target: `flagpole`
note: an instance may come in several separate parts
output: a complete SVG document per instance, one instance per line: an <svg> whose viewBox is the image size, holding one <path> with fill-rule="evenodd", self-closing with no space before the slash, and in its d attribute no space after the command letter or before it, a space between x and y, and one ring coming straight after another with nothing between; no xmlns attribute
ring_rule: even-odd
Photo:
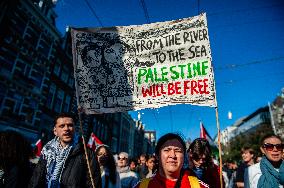
<svg viewBox="0 0 284 188"><path fill-rule="evenodd" d="M86 145L83 132L82 119L81 115L82 113L82 109L80 105L79 99L78 86L76 72L74 68L75 89L76 97L77 101L78 109L77 108L78 112L80 128L82 136L83 145L86 159L87 163L88 170L89 172L92 185L93 188L95 188L95 186L91 171L89 160L88 156L87 151ZM75 64L72 66L76 67L78 61L77 60L77 56L75 52L77 50L75 50L76 48L74 40L75 36L74 38L75 33L73 29L74 28L71 28L71 32L72 46L73 64Z"/></svg>
<svg viewBox="0 0 284 188"><path fill-rule="evenodd" d="M221 140L221 135L219 121L218 111L218 107L216 105L215 109L216 117L217 128L218 134L218 142L219 156L220 166L219 164L220 170L220 175L219 173L220 181L221 188L223 188L223 184L222 171L222 155Z"/></svg>
<svg viewBox="0 0 284 188"><path fill-rule="evenodd" d="M90 166L89 159L87 152L87 149L84 136L83 131L82 121L82 117L81 117L82 115L81 108L78 108L78 112L80 125L80 130L82 135L82 139L84 148L85 155L87 163L88 170L89 172L92 185L93 188L95 188L95 186L91 170Z"/></svg>

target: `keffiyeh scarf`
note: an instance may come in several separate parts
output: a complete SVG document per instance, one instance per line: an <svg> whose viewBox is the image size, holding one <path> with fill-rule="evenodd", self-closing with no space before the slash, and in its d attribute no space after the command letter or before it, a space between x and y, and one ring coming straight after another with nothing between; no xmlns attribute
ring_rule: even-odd
<svg viewBox="0 0 284 188"><path fill-rule="evenodd" d="M47 174L46 172L46 177L47 187L50 188L58 188L60 187L60 183L61 177L64 167L65 162L71 150L77 143L77 139L73 139L72 143L63 148L61 145L58 137L55 137L55 138L48 142L44 147L42 151L42 158L47 161L46 168Z"/></svg>
<svg viewBox="0 0 284 188"><path fill-rule="evenodd" d="M283 185L284 183L284 162L283 160L279 169L279 172L276 170L268 160L266 157L263 157L260 163L260 167L262 174L260 177L259 182L258 180L257 188L264 188L279 187L279 184Z"/></svg>

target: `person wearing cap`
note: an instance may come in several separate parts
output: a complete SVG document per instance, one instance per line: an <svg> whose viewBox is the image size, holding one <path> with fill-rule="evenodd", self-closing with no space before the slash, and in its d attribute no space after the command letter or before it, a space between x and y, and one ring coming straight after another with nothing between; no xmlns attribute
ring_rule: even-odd
<svg viewBox="0 0 284 188"><path fill-rule="evenodd" d="M120 188L121 186L121 184L119 174L116 169L116 165L115 160L109 146L102 144L97 147L95 152L97 156L101 171L102 183L102 188Z"/></svg>
<svg viewBox="0 0 284 188"><path fill-rule="evenodd" d="M264 136L261 142L261 146L260 149L263 155L263 156L260 162L253 165L247 168L245 172L244 187L247 188L283 188L284 182L284 162L282 158L283 153L284 145L280 137L273 134L271 135Z"/></svg>
<svg viewBox="0 0 284 188"><path fill-rule="evenodd" d="M129 166L128 165L128 153L124 152L120 152L117 158L117 170L118 170L121 182L121 188L131 188L138 183L138 178L135 172L131 171Z"/></svg>
<svg viewBox="0 0 284 188"><path fill-rule="evenodd" d="M158 163L158 171L154 176L150 178L146 178L140 181L135 187L136 188L194 188L196 187L201 188L209 187L207 185L197 179L191 171L183 169L184 159L185 158L186 146L182 138L177 134L169 133L162 136L158 141L155 149L155 153L159 162Z"/></svg>

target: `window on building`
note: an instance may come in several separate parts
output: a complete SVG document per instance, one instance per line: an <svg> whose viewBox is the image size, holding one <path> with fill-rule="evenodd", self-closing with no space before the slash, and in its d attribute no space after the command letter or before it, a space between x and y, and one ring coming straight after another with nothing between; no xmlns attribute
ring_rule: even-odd
<svg viewBox="0 0 284 188"><path fill-rule="evenodd" d="M54 66L53 73L58 76L60 75L60 62L58 61L56 61Z"/></svg>
<svg viewBox="0 0 284 188"><path fill-rule="evenodd" d="M16 114L19 114L23 101L23 96L19 95L20 94L15 93L13 97L14 98L16 103L14 111Z"/></svg>
<svg viewBox="0 0 284 188"><path fill-rule="evenodd" d="M74 78L70 77L69 76L68 85L73 88L74 84Z"/></svg>
<svg viewBox="0 0 284 188"><path fill-rule="evenodd" d="M64 65L62 71L61 76L61 80L66 83L67 83L68 79L68 75L69 77L68 72L69 72L67 67L65 66Z"/></svg>
<svg viewBox="0 0 284 188"><path fill-rule="evenodd" d="M53 103L56 90L56 85L53 83L51 83L49 90L48 96L47 97L46 106L50 109L52 109L52 105Z"/></svg>
<svg viewBox="0 0 284 188"><path fill-rule="evenodd" d="M17 54L11 50L3 46L0 49L0 54L1 68L4 68L10 72L12 72L13 67L15 63L15 61Z"/></svg>
<svg viewBox="0 0 284 188"><path fill-rule="evenodd" d="M4 100L4 99L6 92L6 87L5 89L4 85L0 84L0 111L2 106L3 107L2 103Z"/></svg>
<svg viewBox="0 0 284 188"><path fill-rule="evenodd" d="M119 126L120 125L114 124L112 127L112 135L117 136L119 135L119 128L118 130Z"/></svg>
<svg viewBox="0 0 284 188"><path fill-rule="evenodd" d="M63 107L63 111L66 112L70 111L69 110L71 99L72 98L68 95L66 95Z"/></svg>
<svg viewBox="0 0 284 188"><path fill-rule="evenodd" d="M42 73L41 73L38 71L34 69L32 69L30 73L30 78L34 86L38 88L42 88L41 87L43 77Z"/></svg>
<svg viewBox="0 0 284 188"><path fill-rule="evenodd" d="M45 42L46 41L40 40L38 47L38 49L47 59L49 55L50 45Z"/></svg>
<svg viewBox="0 0 284 188"><path fill-rule="evenodd" d="M101 128L101 123L99 120L96 127L96 132L94 133L98 136L100 136Z"/></svg>
<svg viewBox="0 0 284 188"><path fill-rule="evenodd" d="M118 143L117 138L113 137L112 136L111 146L111 150L115 153L119 152L118 151L117 144Z"/></svg>
<svg viewBox="0 0 284 188"><path fill-rule="evenodd" d="M104 138L105 132L105 124L101 124L101 131L99 136L99 140L100 139Z"/></svg>
<svg viewBox="0 0 284 188"><path fill-rule="evenodd" d="M3 104L2 114L5 115L9 116L10 115L13 113L15 106L16 103L13 99L9 98L6 97L4 100L4 106Z"/></svg>
<svg viewBox="0 0 284 188"><path fill-rule="evenodd" d="M13 13L15 16L10 20L13 24L11 25L12 29L12 30L16 32L22 36L22 35L24 32L27 25L27 23L23 18L22 20L22 16L25 17L27 16L23 15L20 15L21 11L14 11Z"/></svg>
<svg viewBox="0 0 284 188"><path fill-rule="evenodd" d="M38 36L36 32L29 27L28 27L26 31L24 36L24 40L29 42L29 43L33 49L36 49L38 41L39 36Z"/></svg>
<svg viewBox="0 0 284 188"><path fill-rule="evenodd" d="M95 134L96 131L97 121L95 117L94 117L92 121L92 128L93 128L92 130Z"/></svg>
<svg viewBox="0 0 284 188"><path fill-rule="evenodd" d="M36 109L37 105L37 101L31 98L30 101L29 105L32 109Z"/></svg>
<svg viewBox="0 0 284 188"><path fill-rule="evenodd" d="M16 61L16 66L14 72L15 73L24 74L26 69L26 65L28 65L26 63L19 59Z"/></svg>
<svg viewBox="0 0 284 188"><path fill-rule="evenodd" d="M108 140L108 127L105 123L104 128L104 134L102 138L104 138L104 140Z"/></svg>
<svg viewBox="0 0 284 188"><path fill-rule="evenodd" d="M58 89L56 99L54 105L54 111L59 112L61 112L62 106L64 95L64 91L60 89Z"/></svg>

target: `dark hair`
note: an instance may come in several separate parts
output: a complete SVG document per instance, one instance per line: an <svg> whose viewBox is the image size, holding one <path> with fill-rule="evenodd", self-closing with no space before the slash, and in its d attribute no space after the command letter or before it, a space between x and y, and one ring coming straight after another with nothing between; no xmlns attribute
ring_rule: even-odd
<svg viewBox="0 0 284 188"><path fill-rule="evenodd" d="M146 160L146 162L153 158L156 160L157 160L155 155L147 155Z"/></svg>
<svg viewBox="0 0 284 188"><path fill-rule="evenodd" d="M276 138L280 140L282 144L282 142L283 142L280 136L273 134L268 134L264 136L263 136L261 140L261 147L263 145L265 140L269 138Z"/></svg>
<svg viewBox="0 0 284 188"><path fill-rule="evenodd" d="M6 130L8 131L0 132L0 167L4 169L9 167L11 165L18 165L20 166L26 163L29 159L32 153L32 150L30 142L23 136L19 133L15 131L10 130Z"/></svg>
<svg viewBox="0 0 284 188"><path fill-rule="evenodd" d="M155 152L156 156L159 156L159 152L162 146L166 141L176 139L182 144L182 147L185 154L186 150L186 146L184 141L180 135L178 134L172 133L168 133L164 135L159 139L155 148Z"/></svg>
<svg viewBox="0 0 284 188"><path fill-rule="evenodd" d="M101 145L99 146L98 146L95 152L97 157L98 155L98 151L99 153L100 148L105 148L108 161L105 164L106 166L109 170L109 176L110 180L114 185L116 182L116 167L115 160L112 153L110 149L107 145Z"/></svg>
<svg viewBox="0 0 284 188"><path fill-rule="evenodd" d="M189 153L192 154L192 159L195 160L199 159L200 158L204 155L205 155L205 167L212 166L211 149L209 142L204 138L197 138L191 143L187 152L191 152Z"/></svg>
<svg viewBox="0 0 284 188"><path fill-rule="evenodd" d="M241 153L242 154L246 151L248 151L252 156L253 154L255 158L255 153L254 149L248 146L244 146L243 148L242 146Z"/></svg>
<svg viewBox="0 0 284 188"><path fill-rule="evenodd" d="M85 66L90 62L88 61L92 61L91 57L89 57L88 52L92 50L96 50L96 53L102 53L102 47L95 43L88 43L88 45L83 48L81 52L81 56L83 65Z"/></svg>
<svg viewBox="0 0 284 188"><path fill-rule="evenodd" d="M131 162L134 162L136 167L138 163L136 159L134 158L130 158L129 160L129 164L131 164Z"/></svg>
<svg viewBox="0 0 284 188"><path fill-rule="evenodd" d="M148 155L143 153L143 154L140 155L139 158L144 157L145 159L149 156Z"/></svg>
<svg viewBox="0 0 284 188"><path fill-rule="evenodd" d="M59 114L55 117L54 122L54 127L56 124L58 119L61 118L72 118L74 122L75 125L75 118L74 114L70 113L69 113L64 112Z"/></svg>

